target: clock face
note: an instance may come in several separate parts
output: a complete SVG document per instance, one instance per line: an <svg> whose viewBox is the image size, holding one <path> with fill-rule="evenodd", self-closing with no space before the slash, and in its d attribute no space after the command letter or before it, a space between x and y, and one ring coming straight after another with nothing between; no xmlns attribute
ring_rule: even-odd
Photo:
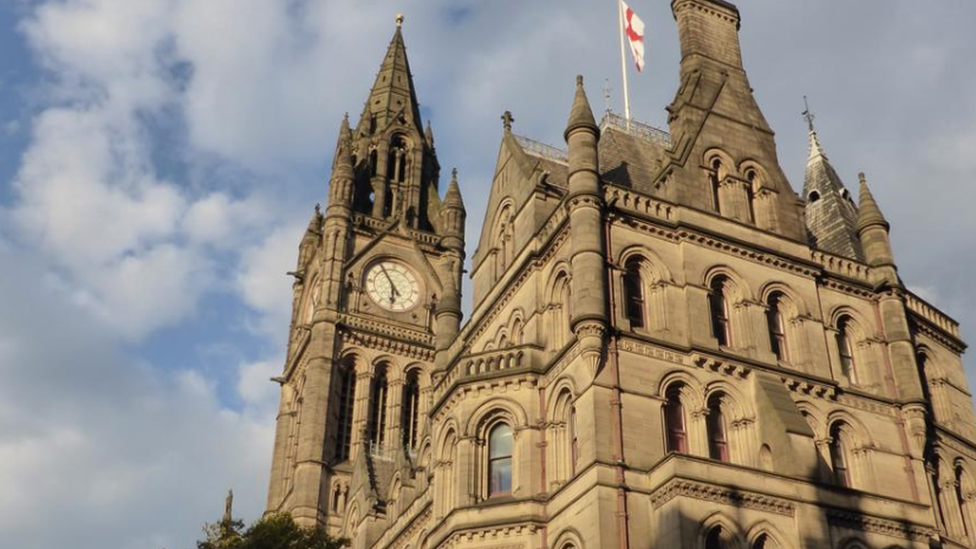
<svg viewBox="0 0 976 549"><path fill-rule="evenodd" d="M380 307L389 311L400 312L406 311L414 307L420 301L420 289L418 281L412 272L406 267L398 263L390 261L383 261L374 265L368 270L365 281L367 294Z"/></svg>

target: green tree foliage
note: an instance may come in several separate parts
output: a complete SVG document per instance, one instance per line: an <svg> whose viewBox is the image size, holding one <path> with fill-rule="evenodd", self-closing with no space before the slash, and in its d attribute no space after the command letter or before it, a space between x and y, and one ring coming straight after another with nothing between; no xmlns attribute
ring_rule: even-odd
<svg viewBox="0 0 976 549"><path fill-rule="evenodd" d="M299 526L288 513L271 513L258 520L245 530L243 521L225 519L217 523L209 524L204 526L205 540L197 542L197 549L341 549L348 546L347 540L330 536L323 528Z"/></svg>

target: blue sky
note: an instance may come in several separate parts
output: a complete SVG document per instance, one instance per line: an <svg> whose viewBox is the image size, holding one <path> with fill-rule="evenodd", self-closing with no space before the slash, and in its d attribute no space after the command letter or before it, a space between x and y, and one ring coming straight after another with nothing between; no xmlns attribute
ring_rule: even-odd
<svg viewBox="0 0 976 549"><path fill-rule="evenodd" d="M280 370L290 311L290 279L298 241L316 202L325 200L331 155L343 112L357 117L401 11L407 15L404 32L424 117L432 121L442 167L458 167L472 236L479 231L505 109L515 113L515 132L559 145L577 73L585 74L593 106L601 109L604 78L614 88L611 103L620 109L615 4L578 0L532 2L456 0L5 0L0 8L0 373L0 546L22 549L192 547L202 522L218 517L226 488L235 488L238 512L250 520L262 511L278 395L268 379ZM970 281L976 258L976 186L976 137L975 4L963 1L860 3L846 1L742 0L742 39L746 66L760 104L777 134L781 164L795 187L801 184L807 149L802 97L809 94L827 155L850 187L864 170L889 221L901 274L911 287L961 321L967 338L976 341L976 296ZM630 79L634 117L660 126L677 85L677 38L667 1L629 2L647 23L647 69Z"/></svg>

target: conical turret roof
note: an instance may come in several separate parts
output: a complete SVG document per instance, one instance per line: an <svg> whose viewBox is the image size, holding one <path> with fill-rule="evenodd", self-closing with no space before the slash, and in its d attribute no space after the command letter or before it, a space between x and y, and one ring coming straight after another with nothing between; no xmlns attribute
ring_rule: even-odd
<svg viewBox="0 0 976 549"><path fill-rule="evenodd" d="M883 215L867 184L865 173L859 174L860 184L859 209L859 214L857 222L857 231L860 232L869 227L879 225L888 230L889 224Z"/></svg>
<svg viewBox="0 0 976 549"><path fill-rule="evenodd" d="M455 208L464 210L464 205L457 178L457 168L452 171L452 177L445 195L444 202L444 206L448 208Z"/></svg>
<svg viewBox="0 0 976 549"><path fill-rule="evenodd" d="M353 145L352 140L352 134L349 123L348 114L346 114L341 125L336 147L336 151L333 164L333 174L351 177L353 169L352 150Z"/></svg>
<svg viewBox="0 0 976 549"><path fill-rule="evenodd" d="M567 125L564 136L567 140L570 133L577 128L587 128L592 129L595 133L599 133L599 128L597 125L584 88L583 77L577 75L576 93Z"/></svg>

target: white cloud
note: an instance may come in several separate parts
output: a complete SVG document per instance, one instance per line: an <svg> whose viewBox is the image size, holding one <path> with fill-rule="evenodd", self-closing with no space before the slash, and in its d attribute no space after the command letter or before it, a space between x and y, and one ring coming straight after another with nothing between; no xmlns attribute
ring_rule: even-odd
<svg viewBox="0 0 976 549"><path fill-rule="evenodd" d="M240 294L245 303L255 310L261 313L261 324L256 328L271 336L272 340L283 345L290 321L292 296L291 281L285 272L296 269L297 247L306 225L305 223L293 223L274 230L260 243L244 252L236 282Z"/></svg>
<svg viewBox="0 0 976 549"><path fill-rule="evenodd" d="M0 373L6 381L0 387L0 484L5 487L0 493L0 538L4 546L26 549L61 547L190 547L203 521L219 517L223 492L232 486L239 495L239 513L251 517L259 515L268 471L274 422L273 407L254 379L262 374L262 366L243 367L238 380L243 409L232 410L219 405L215 383L195 371L162 373L115 349L114 334L106 331L56 291L37 292L37 275L45 269L29 256L0 243L0 261L5 267L0 275L0 330L6 343L0 346ZM56 529L50 526L50 516L58 516Z"/></svg>

